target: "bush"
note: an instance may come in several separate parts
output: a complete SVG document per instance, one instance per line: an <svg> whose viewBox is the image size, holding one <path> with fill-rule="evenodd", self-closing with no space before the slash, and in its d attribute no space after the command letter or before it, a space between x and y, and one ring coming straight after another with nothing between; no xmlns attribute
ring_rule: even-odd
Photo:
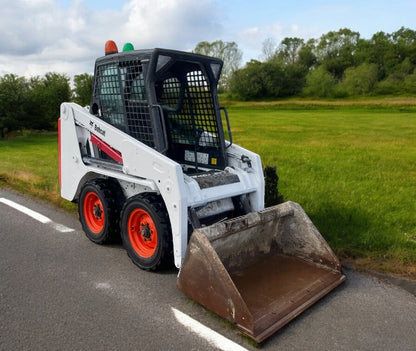
<svg viewBox="0 0 416 351"><path fill-rule="evenodd" d="M396 94L400 93L403 89L403 77L400 76L402 75L394 74L394 73L390 75L385 79L377 83L374 90L375 94L385 95Z"/></svg>
<svg viewBox="0 0 416 351"><path fill-rule="evenodd" d="M264 63L253 60L247 64L245 68L235 71L230 80L230 91L233 96L246 101L260 99L264 98L279 97L282 89L283 73L281 66L277 63L269 62Z"/></svg>
<svg viewBox="0 0 416 351"><path fill-rule="evenodd" d="M404 85L407 93L416 94L416 68L411 75L406 76L406 77L404 81Z"/></svg>
<svg viewBox="0 0 416 351"><path fill-rule="evenodd" d="M336 84L336 78L322 66L318 67L307 74L306 79L306 84L303 90L303 94L308 96L321 97L330 97Z"/></svg>
<svg viewBox="0 0 416 351"><path fill-rule="evenodd" d="M264 168L265 184L265 207L268 207L282 203L284 200L283 196L279 193L278 188L278 182L279 178L277 174L277 167L267 166Z"/></svg>
<svg viewBox="0 0 416 351"><path fill-rule="evenodd" d="M367 94L371 92L377 82L377 66L374 64L364 63L356 67L350 67L346 69L343 80L340 84L341 86L341 90L345 91L347 95L356 95Z"/></svg>

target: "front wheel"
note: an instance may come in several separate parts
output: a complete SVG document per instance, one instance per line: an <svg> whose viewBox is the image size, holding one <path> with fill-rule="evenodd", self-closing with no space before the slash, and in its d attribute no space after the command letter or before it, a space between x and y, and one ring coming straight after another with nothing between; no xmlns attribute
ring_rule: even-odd
<svg viewBox="0 0 416 351"><path fill-rule="evenodd" d="M81 190L78 206L79 218L84 231L87 237L92 241L98 244L104 244L113 241L118 234L119 228L120 204L122 201L122 195L121 191L115 182L105 179L94 179L86 183Z"/></svg>
<svg viewBox="0 0 416 351"><path fill-rule="evenodd" d="M155 194L146 193L137 195L131 198L126 202L121 215L121 235L124 246L129 256L134 263L141 268L147 270L155 270L167 267L172 264L173 257L171 231L167 211L165 206L161 197Z"/></svg>

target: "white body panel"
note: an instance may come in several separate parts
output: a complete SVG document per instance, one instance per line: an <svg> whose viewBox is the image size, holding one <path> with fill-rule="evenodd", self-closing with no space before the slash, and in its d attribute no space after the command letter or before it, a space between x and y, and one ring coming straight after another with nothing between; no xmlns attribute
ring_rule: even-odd
<svg viewBox="0 0 416 351"><path fill-rule="evenodd" d="M86 109L74 103L63 103L61 107L60 126L60 164L61 196L70 201L77 201L82 185L89 179L100 177L110 177L118 180L124 190L126 197L145 191L160 193L165 203L171 224L175 265L180 268L187 248L188 230L188 208L198 208L218 200L227 199L240 195L247 194L253 212L264 208L264 181L260 157L258 155L233 144L227 149L228 163L227 171L238 176L239 182L202 189L192 177L184 174L181 165L93 115ZM121 154L122 162L118 170L86 164L83 160L79 145L84 145L89 142L92 133ZM251 164L242 161L243 155L249 159Z"/></svg>

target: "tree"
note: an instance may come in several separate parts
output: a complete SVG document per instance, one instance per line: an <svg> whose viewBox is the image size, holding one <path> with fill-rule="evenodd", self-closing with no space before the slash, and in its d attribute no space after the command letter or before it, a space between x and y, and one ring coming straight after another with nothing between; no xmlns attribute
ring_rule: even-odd
<svg viewBox="0 0 416 351"><path fill-rule="evenodd" d="M218 40L211 43L206 41L201 42L197 44L196 48L194 49L194 53L215 57L221 59L224 63L222 71L222 76L219 83L219 91L227 91L229 87L229 81L234 71L240 66L242 58L242 51L238 49L238 45L234 42L223 42L222 40Z"/></svg>
<svg viewBox="0 0 416 351"><path fill-rule="evenodd" d="M308 72L308 68L298 63L294 63L286 66L282 66L282 80L280 92L279 96L283 97L296 95L301 92L305 84L306 80L306 76Z"/></svg>
<svg viewBox="0 0 416 351"><path fill-rule="evenodd" d="M381 81L394 71L394 67L398 64L398 59L395 52L393 43L391 39L391 35L381 31L374 34L370 40L360 43L359 51L361 56L364 58L365 62L377 64L378 74L378 80Z"/></svg>
<svg viewBox="0 0 416 351"><path fill-rule="evenodd" d="M234 95L243 100L260 99L282 96L282 91L284 88L284 73L281 65L276 62L265 62L263 63L252 59L244 68L235 71L230 81L230 92Z"/></svg>
<svg viewBox="0 0 416 351"><path fill-rule="evenodd" d="M69 83L69 77L64 74L49 72L41 79L38 77L31 79L31 95L30 102L32 106L31 113L31 127L37 129L43 129L50 130L55 128L59 114L60 106L62 102L69 101L71 100L71 89Z"/></svg>
<svg viewBox="0 0 416 351"><path fill-rule="evenodd" d="M251 60L251 61L247 63L246 67L235 71L232 76L229 83L230 87L230 92L239 99L246 100L254 99L260 97L263 91L263 84L262 79L259 74L259 67L261 66L261 62L255 60Z"/></svg>
<svg viewBox="0 0 416 351"><path fill-rule="evenodd" d="M73 91L73 95L74 101L83 106L89 105L91 101L93 85L94 76L87 73L82 74L74 76L74 85L75 87Z"/></svg>
<svg viewBox="0 0 416 351"><path fill-rule="evenodd" d="M283 71L283 82L280 96L290 96L295 95L302 91L305 83L305 77L315 60L310 46L306 46L304 40L300 38L291 38L287 37L282 40L276 52L275 59L282 65Z"/></svg>
<svg viewBox="0 0 416 351"><path fill-rule="evenodd" d="M263 56L266 60L266 63L272 63L276 69L278 66L281 75L272 90L274 93L268 97L282 97L295 95L301 92L305 84L305 78L309 70L316 63L316 58L313 52L314 41L310 40L305 44L304 40L300 38L291 38L287 37L282 40L277 48L273 39L269 38L263 44ZM262 67L259 69L263 69L266 67Z"/></svg>
<svg viewBox="0 0 416 351"><path fill-rule="evenodd" d="M19 77L13 74L7 74L0 78L0 135L2 138L9 132L16 130L21 130L28 127L28 121L29 117L28 110L28 95L29 91L28 82L23 77Z"/></svg>
<svg viewBox="0 0 416 351"><path fill-rule="evenodd" d="M297 63L299 58L299 53L304 45L304 40L300 38L291 38L287 37L282 40L279 46L277 55L277 59L283 63L288 65Z"/></svg>
<svg viewBox="0 0 416 351"><path fill-rule="evenodd" d="M276 51L276 43L274 39L269 37L262 43L262 50L261 59L264 61L270 61L275 57Z"/></svg>
<svg viewBox="0 0 416 351"><path fill-rule="evenodd" d="M401 27L398 31L394 32L391 36L395 49L397 55L401 61L408 58L414 66L416 63L416 31L407 28Z"/></svg>
<svg viewBox="0 0 416 351"><path fill-rule="evenodd" d="M314 52L315 52L316 41L315 39L311 39L299 49L298 54L298 64L305 67L308 70L312 68L317 62L317 58Z"/></svg>
<svg viewBox="0 0 416 351"><path fill-rule="evenodd" d="M336 32L335 31L331 31L321 36L316 47L316 53L319 63L325 66L326 70L332 74L339 80L341 80L345 69L355 65L355 54L357 50L357 46L361 35L357 32L354 32L347 28L343 28Z"/></svg>

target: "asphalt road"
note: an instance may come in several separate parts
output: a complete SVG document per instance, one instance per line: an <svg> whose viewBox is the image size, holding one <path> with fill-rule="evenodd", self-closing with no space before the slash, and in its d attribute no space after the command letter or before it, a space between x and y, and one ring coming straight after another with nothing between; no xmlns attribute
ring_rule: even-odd
<svg viewBox="0 0 416 351"><path fill-rule="evenodd" d="M257 349L234 328L186 297L176 289L176 269L160 274L142 271L132 264L121 245L101 246L93 244L85 237L75 216L7 190L0 188L0 199L7 199L31 209L53 221L35 219L0 201L0 350L227 350L227 340L232 340L228 349L235 350L240 346L248 350ZM414 350L416 346L416 296L396 286L346 270L347 281L327 296L258 347L265 350ZM183 323L176 310L226 338L215 341Z"/></svg>

